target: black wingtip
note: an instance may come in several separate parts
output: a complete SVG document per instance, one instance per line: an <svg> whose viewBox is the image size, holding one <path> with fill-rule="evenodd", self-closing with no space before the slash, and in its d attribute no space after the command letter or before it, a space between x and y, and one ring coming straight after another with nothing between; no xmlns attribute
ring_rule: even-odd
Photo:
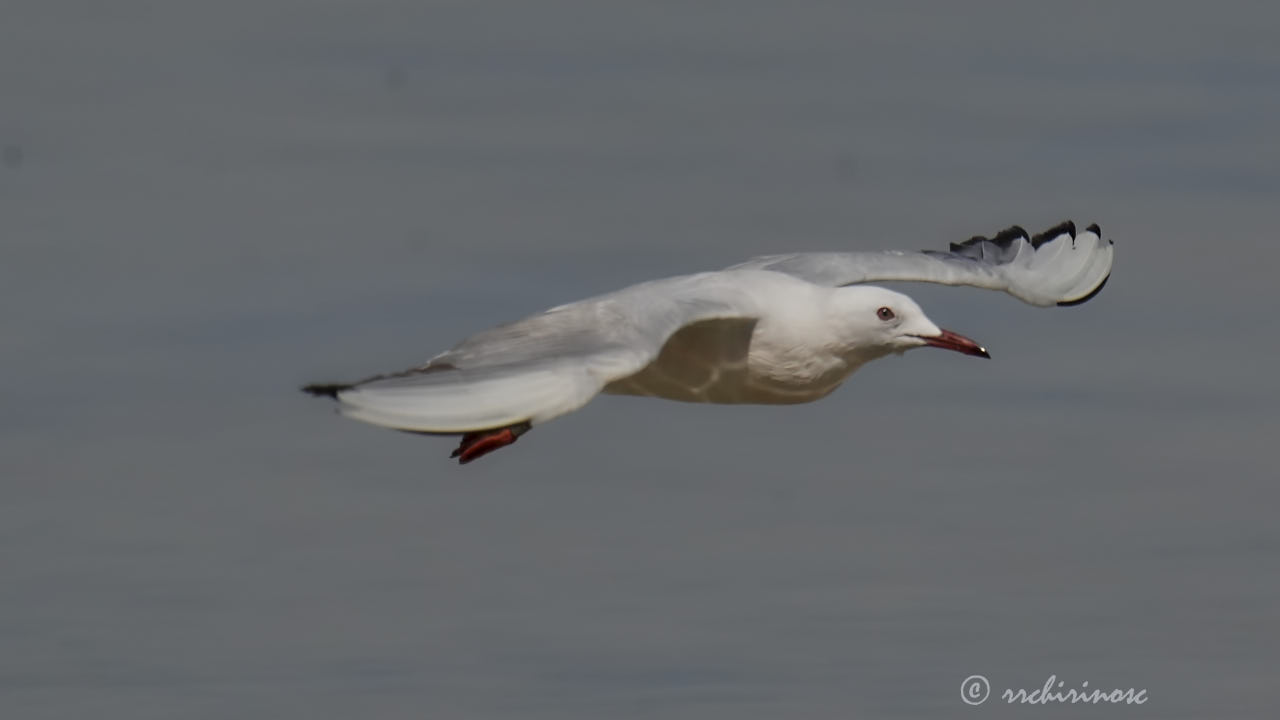
<svg viewBox="0 0 1280 720"><path fill-rule="evenodd" d="M1096 223L1092 223L1086 227L1086 231L1092 233L1100 238L1101 238L1101 231L1099 225Z"/></svg>
<svg viewBox="0 0 1280 720"><path fill-rule="evenodd" d="M975 235L961 243L950 243L950 252L962 252L966 249L984 243L991 243L1006 251L1017 239L1029 240L1030 236L1025 229L1016 224L998 232L994 237L988 237L981 235Z"/></svg>
<svg viewBox="0 0 1280 720"><path fill-rule="evenodd" d="M1076 236L1076 228L1073 221L1067 220L1031 238L1032 246L1038 250L1040 246L1064 234L1069 234L1073 240Z"/></svg>
<svg viewBox="0 0 1280 720"><path fill-rule="evenodd" d="M1014 225L997 233L991 241L1002 247L1007 247L1012 244L1015 240L1029 238L1027 231L1018 225Z"/></svg>
<svg viewBox="0 0 1280 720"><path fill-rule="evenodd" d="M333 399L337 399L338 394L343 391L350 389L354 385L346 384L331 383L329 384L309 384L299 389L304 392L311 395L319 397L328 397Z"/></svg>
<svg viewBox="0 0 1280 720"><path fill-rule="evenodd" d="M1109 273L1096 288L1086 295L1080 298L1072 300L1058 302L1057 305L1061 307L1069 307L1082 304L1090 300L1100 293L1109 279L1110 275Z"/></svg>

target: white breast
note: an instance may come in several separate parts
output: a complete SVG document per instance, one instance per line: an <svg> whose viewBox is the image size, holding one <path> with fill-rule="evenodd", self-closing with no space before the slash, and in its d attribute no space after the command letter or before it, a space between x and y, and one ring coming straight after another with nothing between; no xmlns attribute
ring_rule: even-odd
<svg viewBox="0 0 1280 720"><path fill-rule="evenodd" d="M835 354L829 326L825 321L823 295L830 290L787 279L774 288L767 315L757 320L714 320L690 325L673 335L653 362L638 373L605 386L605 393L650 396L689 402L772 404L791 404L809 402L829 394L858 366ZM782 302L776 295L786 293Z"/></svg>

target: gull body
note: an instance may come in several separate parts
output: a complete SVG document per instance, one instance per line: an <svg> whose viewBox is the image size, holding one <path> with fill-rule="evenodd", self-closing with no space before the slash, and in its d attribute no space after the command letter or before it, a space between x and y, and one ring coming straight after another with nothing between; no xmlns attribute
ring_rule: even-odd
<svg viewBox="0 0 1280 720"><path fill-rule="evenodd" d="M579 408L599 393L647 396L687 402L774 404L806 403L830 394L863 364L884 356L928 345L989 358L978 343L937 326L908 295L861 283L872 281L916 281L997 289L1037 306L1078 305L1097 294L1111 273L1112 245L1094 224L1079 234L1069 221L1032 237L1016 225L990 238L977 236L946 251L810 253L761 257L727 269L651 281L565 305L474 335L417 367L356 382L308 385L304 391L336 399L343 415L374 424L423 434L461 434L462 442L453 455L465 463L511 443L534 426Z"/></svg>
<svg viewBox="0 0 1280 720"><path fill-rule="evenodd" d="M716 274L672 278L662 284L697 286L722 282L727 290L739 292L741 307L753 309L753 319L738 321L715 320L691 323L669 337L657 357L640 371L605 385L603 393L648 396L687 402L770 404L806 403L829 395L863 364L886 355L925 345L924 337L939 336L942 332L907 295L872 286L826 288L780 273L755 270L735 270ZM876 313L886 307L893 316L883 321ZM651 292L658 288L638 286L638 293ZM617 300L628 300L624 290Z"/></svg>

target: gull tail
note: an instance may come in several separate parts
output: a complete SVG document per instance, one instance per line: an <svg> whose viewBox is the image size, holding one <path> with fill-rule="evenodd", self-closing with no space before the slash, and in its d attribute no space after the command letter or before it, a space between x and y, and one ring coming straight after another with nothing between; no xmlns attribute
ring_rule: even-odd
<svg viewBox="0 0 1280 720"><path fill-rule="evenodd" d="M376 377L355 384L317 383L301 388L309 394L338 400L342 415L373 424L396 429L429 434L460 434L507 427L523 423L537 423L581 407L600 390L600 381L584 371L574 371L555 365L527 366L431 370Z"/></svg>

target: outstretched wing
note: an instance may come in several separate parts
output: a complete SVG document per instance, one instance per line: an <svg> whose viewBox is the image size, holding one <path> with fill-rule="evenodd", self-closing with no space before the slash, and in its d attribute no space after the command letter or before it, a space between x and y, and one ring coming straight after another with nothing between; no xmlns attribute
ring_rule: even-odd
<svg viewBox="0 0 1280 720"><path fill-rule="evenodd" d="M450 434L497 428L527 421L537 424L580 408L611 382L632 375L653 361L671 335L691 323L720 319L750 319L758 316L757 303L730 274L707 273L649 282L606 295L566 305L473 336L423 366L390 376L378 376L350 386L312 386L309 391L335 396L344 415L378 425L417 432Z"/></svg>
<svg viewBox="0 0 1280 720"><path fill-rule="evenodd" d="M840 286L877 281L913 281L972 286L1003 291L1036 306L1068 306L1084 303L1099 293L1111 273L1114 242L1102 239L1099 227L1092 223L1080 234L1069 220L1033 237L1016 225L990 238L977 236L965 242L952 244L949 251L890 251L805 253L758 257L729 269L769 270L792 275L819 285Z"/></svg>

